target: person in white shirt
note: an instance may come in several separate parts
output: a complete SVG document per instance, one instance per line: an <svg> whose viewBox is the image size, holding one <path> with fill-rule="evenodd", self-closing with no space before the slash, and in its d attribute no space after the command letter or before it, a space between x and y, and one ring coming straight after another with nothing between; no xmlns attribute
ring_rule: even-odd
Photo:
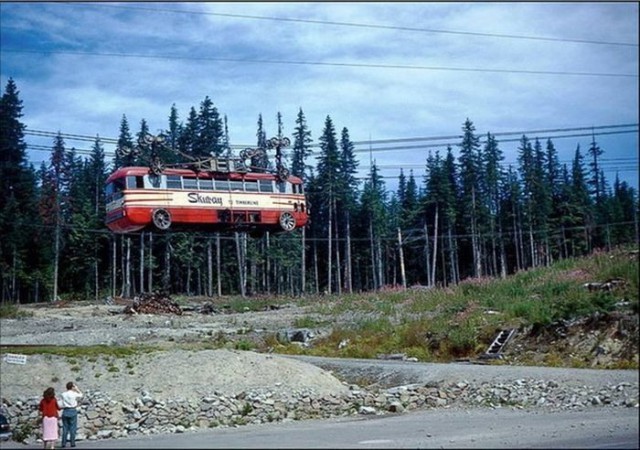
<svg viewBox="0 0 640 450"><path fill-rule="evenodd" d="M75 443L77 427L77 415L78 399L84 395L74 383L70 381L66 385L67 390L61 394L62 420L62 448L66 447L67 440L69 440L71 447L76 447Z"/></svg>

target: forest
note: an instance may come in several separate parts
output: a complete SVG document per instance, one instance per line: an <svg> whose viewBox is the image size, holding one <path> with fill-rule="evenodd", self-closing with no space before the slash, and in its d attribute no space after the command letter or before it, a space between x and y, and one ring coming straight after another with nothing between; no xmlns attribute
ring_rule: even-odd
<svg viewBox="0 0 640 450"><path fill-rule="evenodd" d="M105 180L118 167L145 163L133 152L108 159L98 136L87 155L68 147L61 132L53 136L50 157L37 168L29 163L18 86L9 78L0 102L0 252L1 298L2 303L27 303L63 300L101 300L109 296L129 297L155 291L188 296L242 296L336 294L415 286L436 287L452 286L467 278L499 277L621 245L638 243L639 195L624 180L606 180L600 163L604 152L594 138L586 150L577 145L571 164L561 164L553 142L520 136L517 166L505 166L499 141L490 132L480 137L468 117L462 124L460 144L425 153L425 176L418 179L400 169L396 191L389 190L374 160L364 181L357 177L358 164L347 126L337 130L329 114L317 142L319 153L312 161L312 135L301 107L296 117L286 161L291 173L303 179L310 210L310 222L305 228L288 233L267 233L258 239L244 232L166 232L150 231L114 235L105 227ZM160 156L165 163L180 162L179 153L198 157L232 155L227 119L207 96L197 108L192 106L184 123L173 105L162 133L170 150ZM134 134L124 113L119 125L118 148L134 148L137 138L151 132L144 118ZM267 137L260 114L257 121L256 148L265 148ZM266 159L251 164L269 171L274 163ZM282 118L279 112L277 136L282 136Z"/></svg>

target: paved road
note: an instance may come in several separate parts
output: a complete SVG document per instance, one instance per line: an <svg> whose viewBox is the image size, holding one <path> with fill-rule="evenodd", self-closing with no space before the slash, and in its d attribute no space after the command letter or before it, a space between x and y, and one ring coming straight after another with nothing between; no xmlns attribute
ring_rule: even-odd
<svg viewBox="0 0 640 450"><path fill-rule="evenodd" d="M326 370L332 371L342 379L359 381L366 380L374 381L382 387L388 387L414 383L425 383L431 381L466 381L479 383L484 382L500 383L521 379L530 379L553 380L565 385L576 386L586 385L595 387L610 384L618 384L623 382L636 383L640 382L640 373L636 370L612 370L499 365L484 365L465 363L427 363L385 360L356 359L282 355L316 365Z"/></svg>
<svg viewBox="0 0 640 450"><path fill-rule="evenodd" d="M237 428L223 428L182 434L160 435L139 438L78 442L78 448L95 449L118 448L124 449L187 448L341 448L345 449L400 448L580 448L591 449L639 448L639 408L592 408L582 411L549 412L483 408L479 409L438 410L418 411L401 415L397 415L304 421L272 424L250 425ZM30 447L15 443L0 444L0 448L41 448L41 444Z"/></svg>

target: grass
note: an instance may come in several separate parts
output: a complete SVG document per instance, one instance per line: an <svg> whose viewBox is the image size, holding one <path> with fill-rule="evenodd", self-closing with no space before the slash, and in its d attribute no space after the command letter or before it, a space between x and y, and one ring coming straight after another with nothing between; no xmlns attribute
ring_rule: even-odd
<svg viewBox="0 0 640 450"><path fill-rule="evenodd" d="M19 319L31 317L33 316L33 312L25 310L19 307L19 305L6 303L0 303L0 319Z"/></svg>
<svg viewBox="0 0 640 450"><path fill-rule="evenodd" d="M83 358L87 358L91 360L97 360L98 357L107 357L124 358L142 353L147 353L159 350L159 348L148 346L111 346L105 345L83 346L33 346L20 348L20 354L33 355L39 354L44 355L58 355L70 358L70 364L76 364L78 359ZM4 346L0 346L1 351Z"/></svg>
<svg viewBox="0 0 640 450"><path fill-rule="evenodd" d="M424 361L446 361L475 355L485 350L500 329L532 326L545 327L558 321L584 317L597 312L604 313L614 310L616 302L623 300L630 301L632 311L638 313L638 261L630 258L625 248L608 253L602 253L583 258L564 260L550 267L538 268L518 273L503 280L484 278L467 280L454 287L445 289L381 292L325 297L313 307L313 312L321 316L330 316L334 323L336 315L351 318L347 325L335 326L331 334L315 341L313 347L303 348L293 345L279 346L277 350L282 353L369 358L373 358L382 353L404 353ZM625 279L625 285L613 292L590 292L582 285L587 282L603 282L612 278ZM583 367L586 363L578 358L563 358L550 354L544 364ZM347 347L339 348L343 341L349 341Z"/></svg>

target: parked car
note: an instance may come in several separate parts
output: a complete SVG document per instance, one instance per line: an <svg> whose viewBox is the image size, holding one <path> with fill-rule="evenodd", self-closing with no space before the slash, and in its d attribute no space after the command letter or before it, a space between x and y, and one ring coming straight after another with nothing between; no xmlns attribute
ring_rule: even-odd
<svg viewBox="0 0 640 450"><path fill-rule="evenodd" d="M7 415L5 415L4 411L0 411L0 441L6 441L11 439L12 433L9 421Z"/></svg>

